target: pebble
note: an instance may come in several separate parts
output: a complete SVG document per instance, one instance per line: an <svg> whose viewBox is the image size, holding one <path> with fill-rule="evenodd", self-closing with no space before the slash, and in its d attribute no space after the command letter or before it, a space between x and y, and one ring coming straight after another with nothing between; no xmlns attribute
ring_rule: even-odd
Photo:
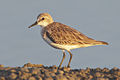
<svg viewBox="0 0 120 80"><path fill-rule="evenodd" d="M96 72L95 75L95 77L101 77L101 73L100 72Z"/></svg>
<svg viewBox="0 0 120 80"><path fill-rule="evenodd" d="M47 67L42 65L43 64L38 65L40 64L34 64L28 63L26 64L22 67L0 67L0 80L120 80L120 69L115 67L111 69L105 68L102 69L98 67L99 68L92 69L88 67L89 68L83 69L73 69L65 67L59 68L58 70L58 67L54 65L49 67L48 65Z"/></svg>
<svg viewBox="0 0 120 80"><path fill-rule="evenodd" d="M59 74L63 74L65 72L61 70L58 71Z"/></svg>
<svg viewBox="0 0 120 80"><path fill-rule="evenodd" d="M17 75L15 73L11 73L9 76L10 79L16 79Z"/></svg>
<svg viewBox="0 0 120 80"><path fill-rule="evenodd" d="M98 78L95 80L110 80L107 78Z"/></svg>
<svg viewBox="0 0 120 80"><path fill-rule="evenodd" d="M51 72L56 73L58 69L52 69L49 71L53 71Z"/></svg>
<svg viewBox="0 0 120 80"><path fill-rule="evenodd" d="M45 78L43 79L45 80L55 80L51 77L47 77Z"/></svg>
<svg viewBox="0 0 120 80"><path fill-rule="evenodd" d="M0 67L4 67L4 65L0 64Z"/></svg>
<svg viewBox="0 0 120 80"><path fill-rule="evenodd" d="M36 64L27 63L26 65L25 63L23 67L25 68L26 67L43 67L43 65L41 64Z"/></svg>
<svg viewBox="0 0 120 80"><path fill-rule="evenodd" d="M34 77L29 77L29 79L27 80L36 80L36 78Z"/></svg>
<svg viewBox="0 0 120 80"><path fill-rule="evenodd" d="M29 72L28 68L21 68L21 71L24 72L28 73Z"/></svg>
<svg viewBox="0 0 120 80"><path fill-rule="evenodd" d="M5 77L0 77L0 80L5 80Z"/></svg>
<svg viewBox="0 0 120 80"><path fill-rule="evenodd" d="M70 70L70 68L64 67L63 66L63 71L69 72Z"/></svg>
<svg viewBox="0 0 120 80"><path fill-rule="evenodd" d="M11 69L13 70L9 70L14 73L15 72L17 71L15 69Z"/></svg>
<svg viewBox="0 0 120 80"><path fill-rule="evenodd" d="M42 77L39 76L37 80L43 80Z"/></svg>
<svg viewBox="0 0 120 80"><path fill-rule="evenodd" d="M34 74L38 74L39 73L39 69L33 69L31 73Z"/></svg>
<svg viewBox="0 0 120 80"><path fill-rule="evenodd" d="M51 78L52 77L56 76L55 73L50 73Z"/></svg>

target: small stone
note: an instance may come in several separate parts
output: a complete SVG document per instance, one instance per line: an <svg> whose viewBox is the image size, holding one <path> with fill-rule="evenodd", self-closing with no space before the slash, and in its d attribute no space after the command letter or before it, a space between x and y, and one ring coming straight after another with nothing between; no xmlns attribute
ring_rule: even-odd
<svg viewBox="0 0 120 80"><path fill-rule="evenodd" d="M77 76L77 74L69 74L70 77L76 78Z"/></svg>
<svg viewBox="0 0 120 80"><path fill-rule="evenodd" d="M90 80L94 77L91 75L88 76Z"/></svg>
<svg viewBox="0 0 120 80"><path fill-rule="evenodd" d="M57 71L57 69L52 69L52 72L56 73Z"/></svg>
<svg viewBox="0 0 120 80"><path fill-rule="evenodd" d="M55 73L50 73L51 78L52 77L56 76Z"/></svg>
<svg viewBox="0 0 120 80"><path fill-rule="evenodd" d="M3 70L10 70L11 68L12 67L7 67Z"/></svg>
<svg viewBox="0 0 120 80"><path fill-rule="evenodd" d="M81 68L80 73L84 73L85 71L86 70L82 69Z"/></svg>
<svg viewBox="0 0 120 80"><path fill-rule="evenodd" d="M87 67L85 71L85 73L89 73L90 72L90 68Z"/></svg>
<svg viewBox="0 0 120 80"><path fill-rule="evenodd" d="M45 77L50 77L50 76L49 72L46 72L44 73Z"/></svg>
<svg viewBox="0 0 120 80"><path fill-rule="evenodd" d="M97 72L100 72L101 70L99 67L95 69Z"/></svg>
<svg viewBox="0 0 120 80"><path fill-rule="evenodd" d="M40 74L40 77L43 78L46 76L44 74Z"/></svg>
<svg viewBox="0 0 120 80"><path fill-rule="evenodd" d="M118 76L120 76L120 72L116 71L113 73L116 74Z"/></svg>
<svg viewBox="0 0 120 80"><path fill-rule="evenodd" d="M43 64L33 64L32 68L33 67L43 67Z"/></svg>
<svg viewBox="0 0 120 80"><path fill-rule="evenodd" d="M58 71L59 74L63 74L65 72L61 70Z"/></svg>
<svg viewBox="0 0 120 80"><path fill-rule="evenodd" d="M96 72L95 75L95 77L101 77L101 73L100 72Z"/></svg>
<svg viewBox="0 0 120 80"><path fill-rule="evenodd" d="M43 67L43 65L41 64L35 64L27 63L26 65L25 63L23 67Z"/></svg>
<svg viewBox="0 0 120 80"><path fill-rule="evenodd" d="M59 68L55 65L54 65L50 68L54 69L58 69Z"/></svg>
<svg viewBox="0 0 120 80"><path fill-rule="evenodd" d="M64 76L69 76L69 73L64 73ZM61 75L60 73L59 75Z"/></svg>
<svg viewBox="0 0 120 80"><path fill-rule="evenodd" d="M67 67L63 67L63 70L67 72L71 71L69 70L71 69Z"/></svg>
<svg viewBox="0 0 120 80"><path fill-rule="evenodd" d="M4 67L4 65L0 64L0 67Z"/></svg>
<svg viewBox="0 0 120 80"><path fill-rule="evenodd" d="M39 72L39 70L37 69L33 69L32 72L32 74L38 74Z"/></svg>
<svg viewBox="0 0 120 80"><path fill-rule="evenodd" d="M27 80L36 80L36 78L34 77L29 77L29 79Z"/></svg>
<svg viewBox="0 0 120 80"><path fill-rule="evenodd" d="M95 80L110 80L107 78L98 78Z"/></svg>
<svg viewBox="0 0 120 80"><path fill-rule="evenodd" d="M28 68L21 68L21 71L24 72L29 72Z"/></svg>
<svg viewBox="0 0 120 80"><path fill-rule="evenodd" d="M17 75L15 73L11 73L9 76L9 78L14 79L16 79Z"/></svg>
<svg viewBox="0 0 120 80"><path fill-rule="evenodd" d="M66 77L70 80L76 80L72 77Z"/></svg>
<svg viewBox="0 0 120 80"><path fill-rule="evenodd" d="M47 77L45 78L43 79L45 80L55 80L51 77Z"/></svg>
<svg viewBox="0 0 120 80"><path fill-rule="evenodd" d="M26 65L25 63L23 67L32 67L32 64L31 63L27 63Z"/></svg>
<svg viewBox="0 0 120 80"><path fill-rule="evenodd" d="M24 79L30 78L29 77L33 74L29 73L22 73L21 77L19 78Z"/></svg>
<svg viewBox="0 0 120 80"><path fill-rule="evenodd" d="M102 72L106 72L104 73L109 72L109 69L108 68L104 68L102 71Z"/></svg>
<svg viewBox="0 0 120 80"><path fill-rule="evenodd" d="M38 76L40 77L37 77L37 80L42 80L42 77Z"/></svg>
<svg viewBox="0 0 120 80"><path fill-rule="evenodd" d="M120 80L120 77L117 77L116 80Z"/></svg>
<svg viewBox="0 0 120 80"><path fill-rule="evenodd" d="M120 76L120 71L116 73L118 74L116 75Z"/></svg>
<svg viewBox="0 0 120 80"><path fill-rule="evenodd" d="M9 71L11 71L11 73L17 72L15 71L17 70L13 69Z"/></svg>
<svg viewBox="0 0 120 80"><path fill-rule="evenodd" d="M118 70L118 68L116 67L114 67L113 70Z"/></svg>
<svg viewBox="0 0 120 80"><path fill-rule="evenodd" d="M22 74L22 72L20 71L18 71L18 75L21 76Z"/></svg>
<svg viewBox="0 0 120 80"><path fill-rule="evenodd" d="M82 80L81 77L76 77L75 80Z"/></svg>
<svg viewBox="0 0 120 80"><path fill-rule="evenodd" d="M69 80L64 76L59 75L55 77L55 80Z"/></svg>
<svg viewBox="0 0 120 80"><path fill-rule="evenodd" d="M5 77L0 77L0 80L5 80Z"/></svg>

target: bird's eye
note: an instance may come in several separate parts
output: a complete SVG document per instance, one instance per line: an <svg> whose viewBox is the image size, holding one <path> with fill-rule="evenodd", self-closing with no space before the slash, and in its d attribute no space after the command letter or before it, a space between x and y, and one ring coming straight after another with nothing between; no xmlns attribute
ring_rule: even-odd
<svg viewBox="0 0 120 80"><path fill-rule="evenodd" d="M42 18L43 21L45 18Z"/></svg>

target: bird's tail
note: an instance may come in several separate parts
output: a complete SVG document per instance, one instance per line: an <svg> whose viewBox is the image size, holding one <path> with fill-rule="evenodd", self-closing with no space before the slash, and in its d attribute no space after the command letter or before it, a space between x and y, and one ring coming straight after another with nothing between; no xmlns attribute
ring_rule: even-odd
<svg viewBox="0 0 120 80"><path fill-rule="evenodd" d="M94 44L97 45L108 45L108 43L103 41L95 41Z"/></svg>

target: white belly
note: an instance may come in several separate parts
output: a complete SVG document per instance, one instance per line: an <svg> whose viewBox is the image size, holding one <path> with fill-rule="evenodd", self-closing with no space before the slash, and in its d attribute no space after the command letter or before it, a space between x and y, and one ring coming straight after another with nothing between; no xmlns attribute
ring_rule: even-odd
<svg viewBox="0 0 120 80"><path fill-rule="evenodd" d="M80 48L80 45L63 45L54 43L50 43L50 45L56 48L61 49L69 50L77 48Z"/></svg>

